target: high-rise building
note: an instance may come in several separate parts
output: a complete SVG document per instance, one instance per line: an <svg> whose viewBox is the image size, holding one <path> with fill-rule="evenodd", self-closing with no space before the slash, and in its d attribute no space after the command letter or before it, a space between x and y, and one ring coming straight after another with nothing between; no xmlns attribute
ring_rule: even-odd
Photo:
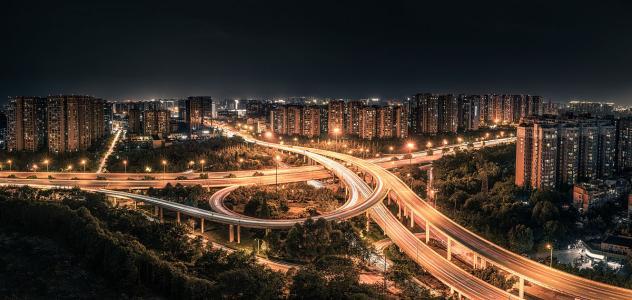
<svg viewBox="0 0 632 300"><path fill-rule="evenodd" d="M38 97L15 97L10 99L7 111L7 129L8 127L7 148L10 151L36 151L41 148L46 144L46 99Z"/></svg>
<svg viewBox="0 0 632 300"><path fill-rule="evenodd" d="M615 166L617 157L616 136L615 126L603 120L538 120L518 125L517 132L516 155L516 185L534 188L553 188L561 184L572 185L580 181L588 181L600 178L608 178L614 176L616 170Z"/></svg>
<svg viewBox="0 0 632 300"><path fill-rule="evenodd" d="M185 111L184 115L185 121L190 132L198 130L204 127L206 122L211 122L213 118L214 113L213 102L212 97L208 96L189 96L185 101L185 106L184 104Z"/></svg>
<svg viewBox="0 0 632 300"><path fill-rule="evenodd" d="M612 115L614 106L614 103L595 102L587 101L570 101L568 106L568 110L573 113L579 115L601 116Z"/></svg>
<svg viewBox="0 0 632 300"><path fill-rule="evenodd" d="M307 106L303 108L302 122L303 120L302 127L302 135L308 137L316 137L320 136L321 124L320 125L321 117L321 112L320 107L316 106Z"/></svg>
<svg viewBox="0 0 632 300"><path fill-rule="evenodd" d="M394 122L394 106L382 106L377 109L377 129L376 127L377 133L377 138L393 138Z"/></svg>
<svg viewBox="0 0 632 300"><path fill-rule="evenodd" d="M632 169L632 118L626 118L618 120L617 125L617 143L618 147L617 154L617 168L619 172Z"/></svg>
<svg viewBox="0 0 632 300"><path fill-rule="evenodd" d="M287 106L281 105L273 109L270 113L270 126L273 132L280 135L286 135L288 131L287 130Z"/></svg>
<svg viewBox="0 0 632 300"><path fill-rule="evenodd" d="M350 135L359 135L360 127L360 116L361 110L365 104L361 101L358 100L348 101L345 107L345 115L344 113L345 121L345 134Z"/></svg>
<svg viewBox="0 0 632 300"><path fill-rule="evenodd" d="M365 106L360 109L359 120L359 137L363 139L372 139L376 137L376 108L371 106Z"/></svg>
<svg viewBox="0 0 632 300"><path fill-rule="evenodd" d="M147 110L143 112L143 131L145 135L155 135L165 137L169 134L170 128L170 112L167 110Z"/></svg>
<svg viewBox="0 0 632 300"><path fill-rule="evenodd" d="M47 103L48 131L48 147L50 152L56 153L71 152L83 150L87 150L95 141L103 137L104 134L103 113L104 115L102 101L89 96L67 95L62 95L58 96L49 96ZM96 116L102 121L92 119ZM101 128L93 128L98 125Z"/></svg>
<svg viewBox="0 0 632 300"><path fill-rule="evenodd" d="M141 134L141 111L138 109L134 108L130 108L127 113L127 123L128 128L127 132L130 134Z"/></svg>
<svg viewBox="0 0 632 300"><path fill-rule="evenodd" d="M299 105L288 105L286 109L286 113L287 119L286 123L287 127L287 132L284 134L291 135L301 135L302 133L301 127L302 123L301 116L302 118L302 107Z"/></svg>
<svg viewBox="0 0 632 300"><path fill-rule="evenodd" d="M450 94L440 95L426 93L422 94L417 94L411 98L410 107L411 107L410 116L411 128L415 134L429 134L433 135L438 133L453 132L457 132L457 98Z"/></svg>
<svg viewBox="0 0 632 300"><path fill-rule="evenodd" d="M478 130L481 117L479 116L480 110L481 97L477 95L468 95L460 94L457 99L457 131L469 131Z"/></svg>
<svg viewBox="0 0 632 300"><path fill-rule="evenodd" d="M395 105L393 111L394 109L393 115L394 129L394 136L397 138L403 139L408 137L408 115L407 111L406 106L402 105Z"/></svg>
<svg viewBox="0 0 632 300"><path fill-rule="evenodd" d="M338 137L340 135L344 132L344 120L345 106L345 102L341 100L331 100L328 105L328 131L327 131L330 136Z"/></svg>

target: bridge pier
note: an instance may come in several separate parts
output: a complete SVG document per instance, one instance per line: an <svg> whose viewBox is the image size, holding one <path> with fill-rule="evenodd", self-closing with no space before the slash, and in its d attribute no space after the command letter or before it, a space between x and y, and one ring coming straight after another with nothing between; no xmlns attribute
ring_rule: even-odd
<svg viewBox="0 0 632 300"><path fill-rule="evenodd" d="M447 242L447 260L450 261L451 261L452 255L452 245L451 247L452 242L451 238L448 237Z"/></svg>
<svg viewBox="0 0 632 300"><path fill-rule="evenodd" d="M164 220L163 209L164 208L160 207L159 212L160 223L164 223Z"/></svg>
<svg viewBox="0 0 632 300"><path fill-rule="evenodd" d="M205 230L204 227L204 223L205 219L203 218L201 218L200 221L200 232L203 234Z"/></svg>
<svg viewBox="0 0 632 300"><path fill-rule="evenodd" d="M413 228L414 228L414 216L415 218L414 212L411 208L410 210L410 227Z"/></svg>
<svg viewBox="0 0 632 300"><path fill-rule="evenodd" d="M519 283L518 281L519 287L519 297L520 299L524 299L524 277L520 276L519 277Z"/></svg>
<svg viewBox="0 0 632 300"><path fill-rule="evenodd" d="M229 227L229 242L234 242L234 225L230 224Z"/></svg>
<svg viewBox="0 0 632 300"><path fill-rule="evenodd" d="M367 233L369 232L370 228L370 215L368 210L365 212L366 216L366 229Z"/></svg>
<svg viewBox="0 0 632 300"><path fill-rule="evenodd" d="M425 234L426 244L428 244L430 240L430 225L428 221L429 220L426 220L425 229Z"/></svg>
<svg viewBox="0 0 632 300"><path fill-rule="evenodd" d="M158 206L154 206L154 216L158 216L159 214L159 210Z"/></svg>
<svg viewBox="0 0 632 300"><path fill-rule="evenodd" d="M397 202L398 208L398 215L397 215L400 220L402 219L402 207L400 202Z"/></svg>
<svg viewBox="0 0 632 300"><path fill-rule="evenodd" d="M180 212L178 212L180 211L176 212L176 223L179 224L181 223Z"/></svg>
<svg viewBox="0 0 632 300"><path fill-rule="evenodd" d="M237 241L236 239L237 244L240 244L240 230L241 226L239 225L237 225Z"/></svg>

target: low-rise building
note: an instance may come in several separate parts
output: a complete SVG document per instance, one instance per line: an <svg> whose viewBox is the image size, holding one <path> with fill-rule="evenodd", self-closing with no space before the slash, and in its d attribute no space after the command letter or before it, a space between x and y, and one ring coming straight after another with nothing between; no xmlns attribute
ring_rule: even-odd
<svg viewBox="0 0 632 300"><path fill-rule="evenodd" d="M623 255L632 255L632 237L622 236L607 236L601 243L601 250L605 252L613 253Z"/></svg>
<svg viewBox="0 0 632 300"><path fill-rule="evenodd" d="M586 210L593 206L600 205L606 202L615 201L628 194L629 188L629 183L624 179L619 179L615 180L595 180L590 182L575 184L572 191L573 204L577 209Z"/></svg>

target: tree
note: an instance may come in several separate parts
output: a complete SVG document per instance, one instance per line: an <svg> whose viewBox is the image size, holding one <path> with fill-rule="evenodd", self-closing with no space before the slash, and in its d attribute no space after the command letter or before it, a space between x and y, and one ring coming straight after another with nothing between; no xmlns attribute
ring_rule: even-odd
<svg viewBox="0 0 632 300"><path fill-rule="evenodd" d="M511 229L508 234L508 239L511 250L521 253L529 252L532 248L534 243L533 238L533 234L532 230L528 227L522 224L518 224Z"/></svg>
<svg viewBox="0 0 632 300"><path fill-rule="evenodd" d="M290 299L329 299L327 284L327 280L317 271L311 268L302 268L293 278L291 287L290 288Z"/></svg>

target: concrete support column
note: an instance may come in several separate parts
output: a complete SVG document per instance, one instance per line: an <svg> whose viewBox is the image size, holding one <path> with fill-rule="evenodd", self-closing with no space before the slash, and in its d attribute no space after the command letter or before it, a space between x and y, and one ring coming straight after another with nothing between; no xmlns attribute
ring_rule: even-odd
<svg viewBox="0 0 632 300"><path fill-rule="evenodd" d="M519 279L519 297L520 299L524 299L524 277L520 276Z"/></svg>
<svg viewBox="0 0 632 300"><path fill-rule="evenodd" d="M159 210L158 206L154 206L154 216L158 216L159 214Z"/></svg>
<svg viewBox="0 0 632 300"><path fill-rule="evenodd" d="M413 228L414 226L414 220L415 214L414 216L414 212L411 208L410 213L410 227Z"/></svg>
<svg viewBox="0 0 632 300"><path fill-rule="evenodd" d="M430 225L428 221L429 220L426 220L425 231L426 244L428 244L430 240Z"/></svg>
<svg viewBox="0 0 632 300"><path fill-rule="evenodd" d="M448 236L447 245L447 260L449 260L450 261L452 257L452 251L451 247L452 249L451 243L452 245L452 241Z"/></svg>
<svg viewBox="0 0 632 300"><path fill-rule="evenodd" d="M132 199L133 203L133 207L135 211L137 208L137 201L133 200Z"/></svg>
<svg viewBox="0 0 632 300"><path fill-rule="evenodd" d="M370 229L370 215L367 209L366 214L366 231L368 232Z"/></svg>
<svg viewBox="0 0 632 300"><path fill-rule="evenodd" d="M387 204L390 205L391 205L391 195L389 192L387 195Z"/></svg>
<svg viewBox="0 0 632 300"><path fill-rule="evenodd" d="M473 264L472 262L473 269L477 269L478 261L478 256L474 251L473 253Z"/></svg>
<svg viewBox="0 0 632 300"><path fill-rule="evenodd" d="M234 225L229 225L229 242L234 242Z"/></svg>
<svg viewBox="0 0 632 300"><path fill-rule="evenodd" d="M402 219L402 207L401 203L397 202L398 206L398 215L397 215L400 220Z"/></svg>
<svg viewBox="0 0 632 300"><path fill-rule="evenodd" d="M161 207L160 206L159 213L160 222L163 223L164 221L163 208Z"/></svg>
<svg viewBox="0 0 632 300"><path fill-rule="evenodd" d="M236 241L239 245L240 241L240 230L241 226L239 225L237 225L237 237Z"/></svg>
<svg viewBox="0 0 632 300"><path fill-rule="evenodd" d="M485 269L487 266L487 262L482 256L480 259L480 268Z"/></svg>
<svg viewBox="0 0 632 300"><path fill-rule="evenodd" d="M200 221L200 232L203 234L205 230L204 227L204 223L205 219L203 218L201 218Z"/></svg>
<svg viewBox="0 0 632 300"><path fill-rule="evenodd" d="M181 223L180 212L176 212L176 220L177 224L180 224Z"/></svg>

